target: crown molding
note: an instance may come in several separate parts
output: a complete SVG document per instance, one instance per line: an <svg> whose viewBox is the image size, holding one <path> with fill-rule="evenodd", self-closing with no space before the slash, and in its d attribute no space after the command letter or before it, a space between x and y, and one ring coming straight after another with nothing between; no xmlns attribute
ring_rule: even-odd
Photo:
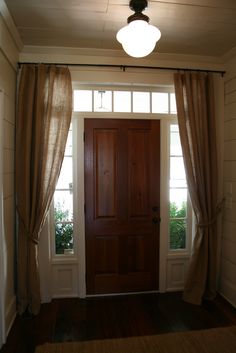
<svg viewBox="0 0 236 353"><path fill-rule="evenodd" d="M133 65L173 67L174 62L178 68L189 68L202 69L200 68L208 69L223 70L224 66L221 58L209 56L187 55L180 54L158 53L154 52L145 58L132 58L125 54L123 50L100 49L86 48L62 47L29 46L25 46L20 54L20 62L40 62L45 63L47 62L71 64L87 63L108 64Z"/></svg>

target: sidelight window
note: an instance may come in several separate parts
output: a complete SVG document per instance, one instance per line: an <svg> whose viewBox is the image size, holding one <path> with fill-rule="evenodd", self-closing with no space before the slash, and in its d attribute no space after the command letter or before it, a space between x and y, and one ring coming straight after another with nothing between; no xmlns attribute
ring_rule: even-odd
<svg viewBox="0 0 236 353"><path fill-rule="evenodd" d="M54 198L53 202L54 206L54 217L55 251L55 255L66 255L74 253L73 226L73 176L72 153L72 127L70 127L62 166L59 178L54 195Z"/></svg>
<svg viewBox="0 0 236 353"><path fill-rule="evenodd" d="M169 185L169 246L170 250L178 250L187 248L188 219L188 192L185 171L182 152L179 133L179 128L177 124L170 124L170 156L169 160L170 162Z"/></svg>

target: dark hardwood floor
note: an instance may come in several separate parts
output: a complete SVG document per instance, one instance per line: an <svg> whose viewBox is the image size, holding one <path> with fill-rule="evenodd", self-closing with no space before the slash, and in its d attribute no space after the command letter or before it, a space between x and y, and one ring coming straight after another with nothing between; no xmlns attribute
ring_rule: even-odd
<svg viewBox="0 0 236 353"><path fill-rule="evenodd" d="M58 299L54 300L49 304L43 304L39 315L35 317L25 316L17 317L10 333L6 344L0 351L2 353L33 353L37 345L49 342L71 341L101 339L159 334L176 331L193 330L232 325L236 324L236 310L227 303L223 298L219 297L213 302L204 302L202 306L196 306L183 302L181 298L181 293L169 293L165 294L153 294L122 296L105 297L82 299Z"/></svg>

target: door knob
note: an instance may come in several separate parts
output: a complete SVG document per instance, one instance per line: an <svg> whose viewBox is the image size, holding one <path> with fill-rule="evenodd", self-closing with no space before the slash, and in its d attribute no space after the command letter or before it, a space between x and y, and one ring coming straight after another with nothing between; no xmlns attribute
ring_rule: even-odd
<svg viewBox="0 0 236 353"><path fill-rule="evenodd" d="M157 207L159 206L153 206L152 209L153 212L157 212L159 208Z"/></svg>
<svg viewBox="0 0 236 353"><path fill-rule="evenodd" d="M153 217L152 220L153 223L156 224L160 222L160 218L156 217Z"/></svg>

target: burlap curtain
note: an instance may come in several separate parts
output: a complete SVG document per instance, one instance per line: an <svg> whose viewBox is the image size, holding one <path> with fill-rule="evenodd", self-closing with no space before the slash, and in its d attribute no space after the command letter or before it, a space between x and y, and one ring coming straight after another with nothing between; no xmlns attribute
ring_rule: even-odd
<svg viewBox="0 0 236 353"><path fill-rule="evenodd" d="M34 314L38 314L40 307L40 289L37 251L40 233L49 209L62 164L68 132L71 120L72 106L72 89L70 73L67 68L45 65L23 65L21 72L18 97L18 106L16 126L16 199L18 218L18 260L17 264L18 274L18 312L22 313L27 309Z"/></svg>
<svg viewBox="0 0 236 353"><path fill-rule="evenodd" d="M211 74L200 72L187 72L183 73L175 73L174 78L178 119L180 135L186 172L186 176L191 200L196 219L196 232L193 245L193 250L183 296L185 301L196 304L200 304L203 298L208 299L213 299L216 293L217 249L217 215L218 211L217 200L217 187L218 179L215 117L214 110L214 99L213 78Z"/></svg>

